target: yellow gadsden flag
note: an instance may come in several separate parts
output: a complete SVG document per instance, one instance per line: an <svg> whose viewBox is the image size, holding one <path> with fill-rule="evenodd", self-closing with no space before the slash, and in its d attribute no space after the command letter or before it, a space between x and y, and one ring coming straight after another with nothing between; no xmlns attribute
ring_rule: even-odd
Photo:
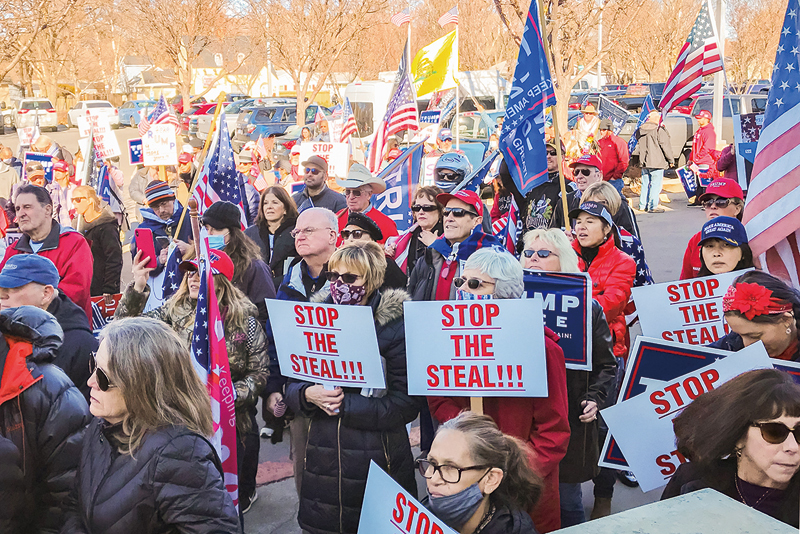
<svg viewBox="0 0 800 534"><path fill-rule="evenodd" d="M411 71L416 92L418 97L434 92L457 87L455 76L458 69L458 42L455 30L445 36L422 48L416 55L411 64Z"/></svg>

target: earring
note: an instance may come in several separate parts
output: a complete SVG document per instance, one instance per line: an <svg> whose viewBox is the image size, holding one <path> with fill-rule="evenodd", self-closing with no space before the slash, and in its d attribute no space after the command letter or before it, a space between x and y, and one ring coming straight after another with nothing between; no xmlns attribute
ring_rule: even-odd
<svg viewBox="0 0 800 534"><path fill-rule="evenodd" d="M791 334L791 328L787 327L786 332L787 336L789 334Z"/></svg>
<svg viewBox="0 0 800 534"><path fill-rule="evenodd" d="M742 454L742 450L741 448L737 448L736 450L735 448L735 454L737 458L741 458Z"/></svg>

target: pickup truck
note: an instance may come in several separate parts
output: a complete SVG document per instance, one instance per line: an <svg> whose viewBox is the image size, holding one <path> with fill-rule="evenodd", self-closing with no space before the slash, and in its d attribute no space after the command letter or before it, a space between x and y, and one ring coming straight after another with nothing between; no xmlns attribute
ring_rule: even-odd
<svg viewBox="0 0 800 534"><path fill-rule="evenodd" d="M726 144L730 144L734 142L733 115L755 113L765 113L769 94L755 93L757 94L726 94L723 98L723 108L722 131L717 133L719 139ZM692 108L691 115L696 116L701 110L707 110L713 114L713 95L701 96L696 99Z"/></svg>

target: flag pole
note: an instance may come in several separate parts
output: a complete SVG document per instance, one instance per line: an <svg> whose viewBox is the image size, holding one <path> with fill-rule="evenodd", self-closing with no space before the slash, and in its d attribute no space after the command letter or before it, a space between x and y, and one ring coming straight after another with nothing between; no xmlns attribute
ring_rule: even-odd
<svg viewBox="0 0 800 534"><path fill-rule="evenodd" d="M411 0L409 0L408 6L409 12L409 19L407 31L407 49L408 47L407 54L407 69L410 73L411 65Z"/></svg>
<svg viewBox="0 0 800 534"><path fill-rule="evenodd" d="M565 229L566 233L571 233L571 228L568 213L568 208L566 186L565 178L563 174L562 161L561 139L555 106L551 109L552 120L554 131L554 144L556 148L557 156L558 172L562 206ZM543 0L536 0L538 5L540 31L545 54L549 64L551 61L549 47L546 30L546 21L544 13Z"/></svg>
<svg viewBox="0 0 800 534"><path fill-rule="evenodd" d="M456 151L460 148L459 122L460 106L460 87L458 81L458 75L459 63L458 59L459 45L459 34L460 18L456 23L456 34L455 38L456 44L456 66L455 73L453 74L456 85L455 89L456 93L455 118L454 123L455 129ZM458 9L458 1L456 6Z"/></svg>

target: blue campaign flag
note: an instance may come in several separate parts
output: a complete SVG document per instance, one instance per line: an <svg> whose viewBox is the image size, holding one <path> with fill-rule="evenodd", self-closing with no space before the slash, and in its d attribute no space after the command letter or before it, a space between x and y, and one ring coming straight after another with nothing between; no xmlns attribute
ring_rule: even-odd
<svg viewBox="0 0 800 534"><path fill-rule="evenodd" d="M467 190L475 192L479 192L479 188L486 176L490 171L494 162L499 154L496 150L486 157L476 169L470 174L458 185L454 188L453 193L460 190Z"/></svg>
<svg viewBox="0 0 800 534"><path fill-rule="evenodd" d="M45 178L47 183L51 183L53 179L53 158L50 154L35 152L25 152L24 157L24 168L25 176L22 178L27 178L27 166L34 163L41 165L45 173Z"/></svg>
<svg viewBox="0 0 800 534"><path fill-rule="evenodd" d="M547 160L544 134L545 116L545 108L553 106L556 102L552 81L546 57L544 53L539 21L537 2L531 2L522 39L499 145L512 177L522 196L548 179Z"/></svg>
<svg viewBox="0 0 800 534"><path fill-rule="evenodd" d="M103 166L99 168L97 178L97 184L96 189L101 199L106 203L110 202L111 195L109 177L108 167L105 165L101 165Z"/></svg>
<svg viewBox="0 0 800 534"><path fill-rule="evenodd" d="M608 119L612 121L614 135L618 135L626 123L629 115L628 111L609 99L602 95L600 95L598 103L598 114L601 119Z"/></svg>
<svg viewBox="0 0 800 534"><path fill-rule="evenodd" d="M592 367L592 289L590 277L587 273L568 273L525 270L523 275L524 289L524 298L532 298L538 295L543 299L544 324L560 336L559 345L563 350L567 369L590 371Z"/></svg>
<svg viewBox="0 0 800 534"><path fill-rule="evenodd" d="M697 185L696 178L693 172L687 167L678 168L676 172L680 179L685 191L688 199L696 195Z"/></svg>
<svg viewBox="0 0 800 534"><path fill-rule="evenodd" d="M130 159L130 164L133 165L144 164L143 151L143 147L141 138L137 139L132 139L128 140L129 153Z"/></svg>
<svg viewBox="0 0 800 534"><path fill-rule="evenodd" d="M424 141L421 141L404 151L402 155L385 168L378 177L385 181L387 189L376 197L375 205L377 209L390 218L396 223L398 232L402 232L409 228L413 223L411 208L412 196L419 182Z"/></svg>
<svg viewBox="0 0 800 534"><path fill-rule="evenodd" d="M438 125L442 114L442 110L427 110L420 113L420 123L429 124L434 124Z"/></svg>
<svg viewBox="0 0 800 534"><path fill-rule="evenodd" d="M638 119L637 126L632 134L628 144L629 153L632 153L637 144L636 134L640 128L646 121L650 112L655 109L654 103L651 94L648 93L643 103L642 110Z"/></svg>

